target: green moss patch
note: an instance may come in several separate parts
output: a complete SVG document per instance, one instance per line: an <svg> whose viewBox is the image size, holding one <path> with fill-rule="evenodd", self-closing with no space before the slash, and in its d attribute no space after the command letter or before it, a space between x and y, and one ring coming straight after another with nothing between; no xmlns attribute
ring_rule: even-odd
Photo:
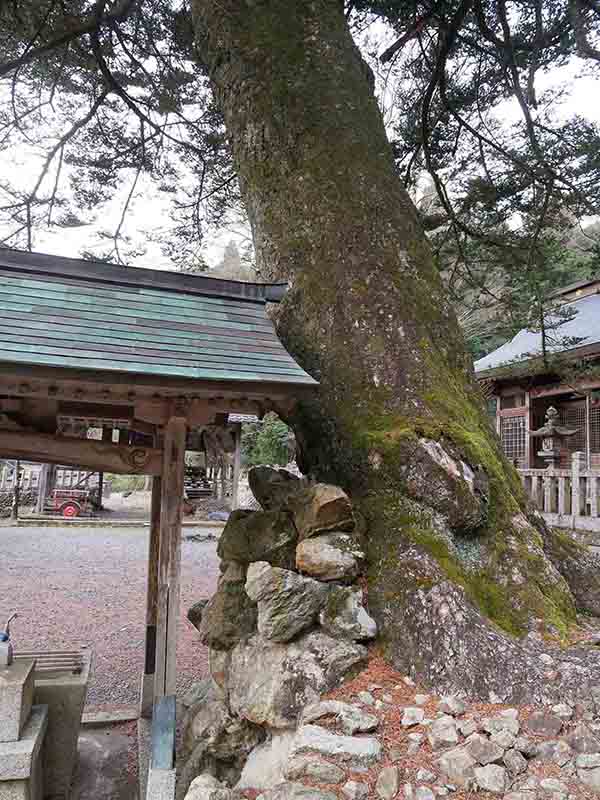
<svg viewBox="0 0 600 800"><path fill-rule="evenodd" d="M553 584L545 578L547 571L539 545L539 534L532 528L529 548L526 541L513 538L513 547L501 535L483 538L482 545L486 553L485 567L464 563L454 543L435 530L428 514L413 512L405 501L393 502L388 498L381 518L376 522L371 515L377 506L371 497L363 510L376 528L372 537L370 583L375 588L380 580L384 580L383 597L387 602L402 602L408 591L421 589L430 590L437 581L430 575L418 575L412 579L412 586L407 586L395 553L399 542L412 542L432 556L445 578L463 587L467 596L484 616L499 628L517 638L527 633L529 619L539 617L547 623L548 631L559 641L566 640L569 630L576 622L576 612L570 592L563 582ZM503 577L512 562L523 577L522 583L504 582ZM390 575L398 575L399 586L387 585Z"/></svg>

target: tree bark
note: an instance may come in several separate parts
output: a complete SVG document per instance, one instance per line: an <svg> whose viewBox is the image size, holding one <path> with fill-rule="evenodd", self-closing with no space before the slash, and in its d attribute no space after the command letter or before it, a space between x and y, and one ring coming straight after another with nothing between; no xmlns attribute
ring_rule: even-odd
<svg viewBox="0 0 600 800"><path fill-rule="evenodd" d="M370 73L351 37L340 1L328 0L294 3L282 0L195 0L193 7L197 41L228 130L263 278L290 281L291 289L277 313L276 324L287 348L321 383L316 399L299 404L291 419L298 445L300 466L318 479L342 484L365 517L370 560L369 603L379 622L386 654L396 666L442 687L462 688L485 698L491 690L512 700L543 685L541 670L532 663L521 638L537 625L554 638L564 637L575 620L575 602L568 584L546 554L539 523L529 512L517 474L504 458L484 408L458 328L416 211L396 172L391 149L373 92ZM532 685L521 679L524 668L530 669Z"/></svg>

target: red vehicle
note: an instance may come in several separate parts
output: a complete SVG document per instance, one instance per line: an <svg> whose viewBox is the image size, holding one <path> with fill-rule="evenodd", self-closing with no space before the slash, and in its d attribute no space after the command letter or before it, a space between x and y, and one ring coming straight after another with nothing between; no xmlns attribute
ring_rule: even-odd
<svg viewBox="0 0 600 800"><path fill-rule="evenodd" d="M50 493L45 510L50 513L59 514L66 518L73 518L82 515L90 515L93 511L97 509L98 501L98 494L97 489L81 488L83 489L69 488L55 489Z"/></svg>

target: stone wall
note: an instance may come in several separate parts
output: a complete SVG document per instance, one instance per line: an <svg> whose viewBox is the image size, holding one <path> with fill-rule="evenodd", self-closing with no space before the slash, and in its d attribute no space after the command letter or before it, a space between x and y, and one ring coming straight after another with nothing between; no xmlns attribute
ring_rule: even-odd
<svg viewBox="0 0 600 800"><path fill-rule="evenodd" d="M178 796L182 799L194 779L188 798L208 794L219 800L217 780L225 787L269 788L280 781L292 747L297 747L295 729L304 710L367 663L366 642L376 637L377 627L365 608L361 576L366 563L360 533L349 498L338 487L310 482L285 471L258 466L249 473L250 487L263 510L232 512L218 545L221 575L215 595L194 605L187 614L209 649L210 676L195 687L185 701L188 706L184 734L185 762L179 781Z"/></svg>

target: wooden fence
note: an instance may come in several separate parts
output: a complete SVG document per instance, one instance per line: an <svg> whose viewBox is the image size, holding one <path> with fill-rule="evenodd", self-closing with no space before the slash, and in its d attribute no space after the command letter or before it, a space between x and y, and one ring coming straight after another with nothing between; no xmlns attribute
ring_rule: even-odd
<svg viewBox="0 0 600 800"><path fill-rule="evenodd" d="M585 468L585 453L577 452L572 455L571 469L550 468L546 469L519 469L518 471L529 496L548 524L559 527L565 527L590 531L600 531L599 499L600 471Z"/></svg>
<svg viewBox="0 0 600 800"><path fill-rule="evenodd" d="M68 489L73 488L83 484L89 476L93 485L97 485L97 474L86 470L79 470L72 468L57 467L54 488ZM33 466L25 464L20 466L20 485L21 491L38 491L41 469L38 465ZM16 474L15 469L11 466L0 464L0 490L14 489Z"/></svg>

